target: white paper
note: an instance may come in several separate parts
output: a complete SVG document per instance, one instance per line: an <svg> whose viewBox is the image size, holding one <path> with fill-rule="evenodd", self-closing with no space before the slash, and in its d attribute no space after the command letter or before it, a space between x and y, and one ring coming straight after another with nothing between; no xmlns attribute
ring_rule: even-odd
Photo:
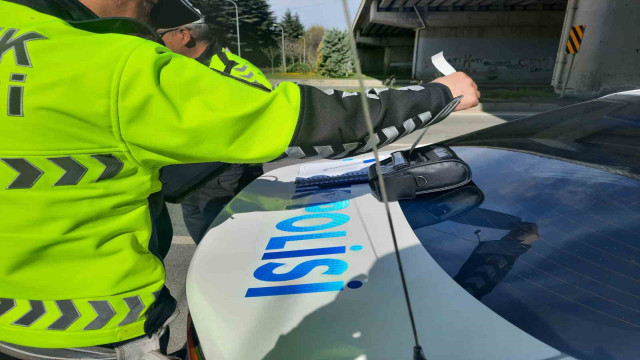
<svg viewBox="0 0 640 360"><path fill-rule="evenodd" d="M301 165L298 176L298 178L306 178L322 176L327 177L331 177L357 174L361 173L372 164L371 159L365 160L331 161L306 164Z"/></svg>
<svg viewBox="0 0 640 360"><path fill-rule="evenodd" d="M431 58L433 64L439 72L440 71L444 76L450 75L456 72L456 71L447 61L444 57L443 52L441 52L431 57L433 58Z"/></svg>

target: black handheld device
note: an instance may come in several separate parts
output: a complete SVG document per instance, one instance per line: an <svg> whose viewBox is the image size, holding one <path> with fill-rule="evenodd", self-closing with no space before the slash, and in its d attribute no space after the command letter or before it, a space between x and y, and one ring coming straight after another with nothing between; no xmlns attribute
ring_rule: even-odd
<svg viewBox="0 0 640 360"><path fill-rule="evenodd" d="M380 163L389 202L405 199L411 199L421 194L429 193L451 189L463 186L471 181L471 169L465 162L458 157L452 149L445 145L428 145L428 146L393 152L390 157ZM377 199L382 201L382 196L380 190L380 185L375 165L371 165L368 170L369 182L372 192Z"/></svg>

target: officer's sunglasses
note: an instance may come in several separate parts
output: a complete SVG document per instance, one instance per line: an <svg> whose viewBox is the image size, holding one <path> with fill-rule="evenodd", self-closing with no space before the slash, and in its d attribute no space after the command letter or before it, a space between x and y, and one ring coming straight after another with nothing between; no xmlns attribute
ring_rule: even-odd
<svg viewBox="0 0 640 360"><path fill-rule="evenodd" d="M158 36L161 38L165 35L171 32L176 31L180 29L180 27L176 27L174 28L166 29L161 31L157 31Z"/></svg>

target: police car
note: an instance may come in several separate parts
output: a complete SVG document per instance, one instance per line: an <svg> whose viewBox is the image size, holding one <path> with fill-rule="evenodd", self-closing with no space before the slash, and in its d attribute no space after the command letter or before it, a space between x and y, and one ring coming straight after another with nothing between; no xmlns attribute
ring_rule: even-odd
<svg viewBox="0 0 640 360"><path fill-rule="evenodd" d="M460 188L389 203L420 344L428 360L488 359L499 360L637 359L640 352L640 100L640 91L617 94L504 124L445 141L472 170L472 182ZM187 295L193 322L189 332L190 359L318 359L371 360L412 359L415 342L384 205L375 199L367 182L326 187L296 185L300 165L276 169L255 181L230 203L195 253L187 281ZM362 156L347 161L364 163L370 156Z"/></svg>

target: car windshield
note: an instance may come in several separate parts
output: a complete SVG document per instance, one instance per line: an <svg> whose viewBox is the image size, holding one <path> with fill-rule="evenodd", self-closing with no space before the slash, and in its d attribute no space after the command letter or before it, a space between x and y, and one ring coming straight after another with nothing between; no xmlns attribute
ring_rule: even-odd
<svg viewBox="0 0 640 360"><path fill-rule="evenodd" d="M409 223L425 249L461 287L496 313L533 336L567 354L580 359L636 359L640 346L640 214L640 184L638 180L638 109L620 103L605 101L596 101L485 130L452 141L454 151L472 167L474 183L452 191L401 201L400 205Z"/></svg>

